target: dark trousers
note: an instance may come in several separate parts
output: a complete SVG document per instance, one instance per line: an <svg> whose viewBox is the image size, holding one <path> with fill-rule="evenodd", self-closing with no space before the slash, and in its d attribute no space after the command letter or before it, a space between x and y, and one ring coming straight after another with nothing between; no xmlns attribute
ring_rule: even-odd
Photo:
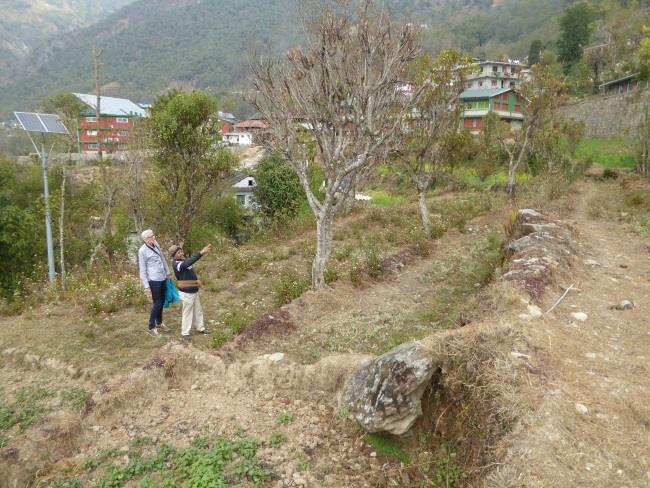
<svg viewBox="0 0 650 488"><path fill-rule="evenodd" d="M166 291L166 281L149 281L153 304L152 305L149 322L149 329L152 329L163 322L163 308Z"/></svg>

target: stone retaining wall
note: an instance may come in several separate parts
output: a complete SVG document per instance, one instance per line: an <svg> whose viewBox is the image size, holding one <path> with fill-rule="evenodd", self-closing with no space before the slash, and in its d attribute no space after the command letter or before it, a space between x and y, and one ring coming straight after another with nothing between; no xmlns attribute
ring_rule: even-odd
<svg viewBox="0 0 650 488"><path fill-rule="evenodd" d="M645 103L650 104L650 90L631 92L630 94L600 95L593 96L583 100L569 103L559 110L562 115L585 123L585 137L629 137L633 136L643 117Z"/></svg>

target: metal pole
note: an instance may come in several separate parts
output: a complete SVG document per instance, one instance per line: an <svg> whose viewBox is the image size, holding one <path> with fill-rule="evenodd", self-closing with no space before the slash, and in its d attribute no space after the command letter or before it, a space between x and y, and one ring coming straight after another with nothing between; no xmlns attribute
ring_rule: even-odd
<svg viewBox="0 0 650 488"><path fill-rule="evenodd" d="M45 149L45 138L43 135L43 141L41 147L41 155L42 167L44 190L45 210L46 238L47 244L48 266L48 275L50 283L53 283L56 279L54 263L54 259L53 242L51 226L51 217L49 203L49 194L47 174L47 153Z"/></svg>

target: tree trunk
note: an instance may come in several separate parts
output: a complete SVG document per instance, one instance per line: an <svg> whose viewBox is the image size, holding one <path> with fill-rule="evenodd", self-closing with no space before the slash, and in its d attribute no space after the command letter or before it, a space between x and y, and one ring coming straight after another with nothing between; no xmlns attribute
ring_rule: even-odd
<svg viewBox="0 0 650 488"><path fill-rule="evenodd" d="M324 275L326 265L330 256L333 232L333 215L323 209L317 218L317 240L316 253L312 265L312 286L314 290L319 290L326 286Z"/></svg>
<svg viewBox="0 0 650 488"><path fill-rule="evenodd" d="M511 159L509 163L508 171L508 175L507 192L509 200L513 201L515 192L515 181L516 167Z"/></svg>
<svg viewBox="0 0 650 488"><path fill-rule="evenodd" d="M59 227L59 236L60 258L60 270L61 286L63 290L65 290L66 284L66 275L64 253L64 221L65 199L65 190L66 176L65 163L62 167L62 177L60 195L60 204Z"/></svg>
<svg viewBox="0 0 650 488"><path fill-rule="evenodd" d="M430 217L426 202L426 188L420 188L418 193L419 199L419 206L420 214L424 231L427 239L431 241L432 231Z"/></svg>

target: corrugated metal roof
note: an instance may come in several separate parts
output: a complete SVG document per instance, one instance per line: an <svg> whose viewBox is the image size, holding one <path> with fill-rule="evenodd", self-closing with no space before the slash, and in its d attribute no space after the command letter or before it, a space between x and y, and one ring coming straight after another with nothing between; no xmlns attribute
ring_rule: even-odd
<svg viewBox="0 0 650 488"><path fill-rule="evenodd" d="M505 88L485 89L469 89L462 92L459 99L491 98L495 96L512 90L512 87L503 87Z"/></svg>
<svg viewBox="0 0 650 488"><path fill-rule="evenodd" d="M638 73L632 73L617 79L598 85L601 87L609 86L609 85L627 80L631 79L640 74Z"/></svg>
<svg viewBox="0 0 650 488"><path fill-rule="evenodd" d="M127 99L102 96L100 98L100 103L101 115L130 116L135 116L146 117L146 111L135 103ZM79 99L93 110L95 110L96 104L96 95L73 93Z"/></svg>

